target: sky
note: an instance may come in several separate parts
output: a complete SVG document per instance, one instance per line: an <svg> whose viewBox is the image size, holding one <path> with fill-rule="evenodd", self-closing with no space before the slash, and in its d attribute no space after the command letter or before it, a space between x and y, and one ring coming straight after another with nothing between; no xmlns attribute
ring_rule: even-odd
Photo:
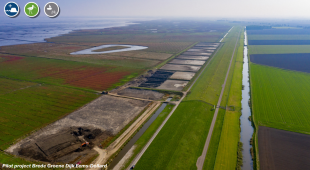
<svg viewBox="0 0 310 170"><path fill-rule="evenodd" d="M215 18L219 19L226 18L306 18L310 18L310 0L227 0L151 0L91 0L52 0L60 6L61 10L60 17L192 17ZM43 9L45 4L52 1L50 0L33 0L29 1L23 0L11 0L19 4L22 9L27 2L35 2ZM1 0L1 4L4 6L8 1ZM24 17L25 15L23 10L22 10L19 17ZM42 11L39 17L46 17ZM4 12L0 15L1 16L5 16Z"/></svg>

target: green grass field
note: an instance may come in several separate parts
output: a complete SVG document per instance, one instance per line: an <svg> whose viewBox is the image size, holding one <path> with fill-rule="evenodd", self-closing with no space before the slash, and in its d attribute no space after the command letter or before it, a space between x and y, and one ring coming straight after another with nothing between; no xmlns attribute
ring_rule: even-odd
<svg viewBox="0 0 310 170"><path fill-rule="evenodd" d="M310 107L309 103L310 99L310 74L292 71L284 70L276 68L254 64L251 64L251 74L252 104L255 120L261 126L266 126L274 128L286 130L303 133L310 134L310 115L309 113Z"/></svg>
<svg viewBox="0 0 310 170"><path fill-rule="evenodd" d="M38 129L46 125L79 108L99 96L96 94L79 90L56 86L48 85L43 85L0 78L0 113L1 117L0 124L0 149L5 149L15 140L36 129ZM11 88L5 88L9 86Z"/></svg>
<svg viewBox="0 0 310 170"><path fill-rule="evenodd" d="M310 53L310 45L250 45L248 46L249 50L249 54L277 54L294 53Z"/></svg>
<svg viewBox="0 0 310 170"><path fill-rule="evenodd" d="M176 169L196 169L196 162L198 158L201 154L208 132L212 119L214 111L210 111L211 106L201 101L187 101L181 103L174 113L160 132L146 151L135 167L135 169L167 169L171 170Z"/></svg>

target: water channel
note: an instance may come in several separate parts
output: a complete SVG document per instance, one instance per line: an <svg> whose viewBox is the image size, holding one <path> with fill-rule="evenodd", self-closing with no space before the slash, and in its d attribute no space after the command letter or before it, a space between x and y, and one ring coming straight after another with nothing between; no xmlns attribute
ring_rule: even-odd
<svg viewBox="0 0 310 170"><path fill-rule="evenodd" d="M161 106L155 113L143 126L138 132L125 146L119 153L109 166L109 169L113 169L117 164L125 155L131 148L136 142L143 134L154 121L158 116L164 109L167 105L167 103L163 103ZM169 101L173 98L169 98L165 101Z"/></svg>
<svg viewBox="0 0 310 170"><path fill-rule="evenodd" d="M240 117L241 129L241 139L240 139L243 144L243 163L242 170L252 170L253 168L253 163L250 151L251 146L250 144L250 140L252 137L254 130L249 120L249 116L251 116L251 110L249 104L250 97L249 92L250 92L249 75L248 51L247 44L247 35L245 30L244 35L245 35L244 44L244 57L243 70L242 75L243 73L243 78L242 83L243 81L244 88L242 92L242 116Z"/></svg>

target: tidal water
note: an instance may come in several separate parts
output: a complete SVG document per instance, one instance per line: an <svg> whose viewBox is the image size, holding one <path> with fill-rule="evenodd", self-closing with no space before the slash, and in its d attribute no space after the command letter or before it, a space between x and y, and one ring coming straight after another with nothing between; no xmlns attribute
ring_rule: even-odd
<svg viewBox="0 0 310 170"><path fill-rule="evenodd" d="M248 102L249 102L250 98L249 91L250 93L249 75L249 71L248 64L249 66L248 59L247 36L246 32L246 30L244 33L245 37L244 42L244 59L243 68L242 75L243 73L243 78L242 83L243 81L244 88L242 92L242 116L240 117L241 129L241 139L240 139L243 144L243 164L242 169L245 170L252 170L253 168L253 163L250 151L251 146L250 144L250 140L252 137L254 130L248 118L251 116L251 110Z"/></svg>
<svg viewBox="0 0 310 170"><path fill-rule="evenodd" d="M88 29L100 29L112 27L127 26L125 25L133 24L133 19L125 18L75 18L77 17L69 18L54 18L56 19L45 18L47 19L37 18L32 19L20 17L14 18L6 18L1 17L0 28L0 46L4 46L22 44L36 43L41 42L45 42L45 39L57 36L68 33L75 30ZM135 21L139 21L136 18Z"/></svg>

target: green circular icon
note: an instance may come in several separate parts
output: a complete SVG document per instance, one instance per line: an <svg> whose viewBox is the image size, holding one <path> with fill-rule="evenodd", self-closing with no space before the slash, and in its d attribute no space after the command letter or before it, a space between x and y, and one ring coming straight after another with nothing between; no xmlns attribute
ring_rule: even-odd
<svg viewBox="0 0 310 170"><path fill-rule="evenodd" d="M39 13L40 9L38 5L34 2L29 2L25 5L24 10L25 14L29 17L36 17Z"/></svg>

